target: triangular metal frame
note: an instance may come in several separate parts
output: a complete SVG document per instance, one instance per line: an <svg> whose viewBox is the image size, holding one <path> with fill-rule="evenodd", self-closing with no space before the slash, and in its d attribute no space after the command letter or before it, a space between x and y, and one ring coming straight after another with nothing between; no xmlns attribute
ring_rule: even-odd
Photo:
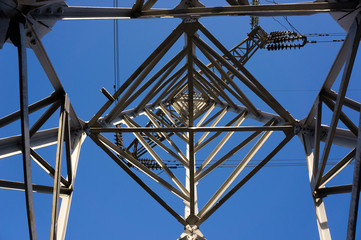
<svg viewBox="0 0 361 240"><path fill-rule="evenodd" d="M17 26L11 26L14 33L11 40L15 43L18 49L19 56L20 100L21 106L20 110L1 118L0 121L0 127L6 126L16 121L21 120L22 130L21 136L16 136L0 139L0 158L16 155L22 153L23 157L24 179L24 183L4 180L0 180L0 188L15 190L25 191L30 239L37 239L33 192L45 193L53 195L50 229L51 234L50 239L63 239L65 235L74 183L81 145L85 138L85 134L82 128L84 124L76 115L45 50L36 31L36 25L20 17L17 22ZM27 46L31 47L38 59L49 79L55 91L50 96L28 106L27 67ZM52 186L38 185L32 183L31 158L48 174L54 179ZM55 155L55 166L51 166L36 150L54 144L58 145ZM57 128L41 130L42 126L60 109L59 125ZM35 123L29 128L29 115L44 109L46 109ZM64 152L65 158L67 177L61 176L61 171ZM62 200L60 205L60 197Z"/></svg>
<svg viewBox="0 0 361 240"><path fill-rule="evenodd" d="M298 135L304 145L308 166L311 189L317 217L320 239L331 239L323 197L334 194L348 193L352 192L348 226L347 239L355 239L355 234L356 222L360 188L360 175L359 171L360 161L360 126L358 126L341 110L344 106L356 111L359 115L361 104L345 97L361 36L361 29L360 25L361 15L358 14L337 56L308 116L300 122L302 128ZM349 164L355 158L354 174L353 183L348 185L326 187L325 185ZM325 173L325 169L329 159L330 151L333 145L338 145L349 148L352 150L335 165ZM327 106L332 112L332 118L328 126L322 124L322 111L323 105ZM331 89L342 68L344 68L339 88L338 94ZM341 129L337 127L340 120L348 129ZM322 152L320 145L321 141L325 142ZM320 158L321 150L322 154Z"/></svg>

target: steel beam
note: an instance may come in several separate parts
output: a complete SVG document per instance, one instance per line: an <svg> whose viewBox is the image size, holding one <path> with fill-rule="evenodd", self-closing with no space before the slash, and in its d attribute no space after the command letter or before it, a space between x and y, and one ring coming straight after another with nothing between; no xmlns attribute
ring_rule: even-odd
<svg viewBox="0 0 361 240"><path fill-rule="evenodd" d="M175 132L173 133L180 132L203 132L207 133L212 132L228 132L233 131L237 132L254 131L282 131L293 130L294 126L290 125L278 126L277 125L273 126L269 126L240 126L239 127L235 126L213 127L173 127L169 128L165 127L160 128L146 127L136 127L120 128L122 129L116 128L100 128L96 127L90 128L90 131L95 133L102 132Z"/></svg>
<svg viewBox="0 0 361 240"><path fill-rule="evenodd" d="M265 143L272 133L272 131L268 131L263 134L257 142L248 153L237 166L226 180L216 192L209 200L204 206L200 212L199 213L199 218L202 218L207 211L214 205L230 186L236 179L253 157L263 145Z"/></svg>
<svg viewBox="0 0 361 240"><path fill-rule="evenodd" d="M339 186L325 187L319 188L315 194L317 198L318 197L323 198L329 195L339 194L350 193L352 192L352 186L351 184L349 185L343 185Z"/></svg>
<svg viewBox="0 0 361 240"><path fill-rule="evenodd" d="M30 149L31 156L36 163L46 172L52 177L54 178L55 173L55 169L45 160L36 152L32 149ZM64 186L69 187L71 183L66 180L62 176L60 180Z"/></svg>
<svg viewBox="0 0 361 240"><path fill-rule="evenodd" d="M142 10L148 10L152 8L153 6L157 1L158 0L147 0L144 4Z"/></svg>
<svg viewBox="0 0 361 240"><path fill-rule="evenodd" d="M2 189L15 190L20 191L24 191L26 190L26 186L24 183L20 182L8 181L4 180L0 180L0 188ZM41 193L52 194L53 192L53 187L49 186L39 185L33 184L32 187L32 191L36 193ZM62 187L60 190L60 194L63 195L67 195L71 193L73 191L70 189Z"/></svg>
<svg viewBox="0 0 361 240"><path fill-rule="evenodd" d="M43 125L53 114L59 107L61 105L60 101L56 101L58 102L53 103L43 114L33 125L30 130L30 137L32 137Z"/></svg>
<svg viewBox="0 0 361 240"><path fill-rule="evenodd" d="M24 175L25 193L27 214L29 231L29 238L32 240L36 240L37 236L34 205L33 193L32 176L31 169L30 146L29 121L28 96L27 64L26 46L25 33L25 27L23 22L19 21L18 24L18 33L19 43L18 47L19 69L19 82L20 98L21 132L22 132L21 139L21 148L23 156L23 169Z"/></svg>
<svg viewBox="0 0 361 240"><path fill-rule="evenodd" d="M321 162L316 178L316 187L318 187L320 183L326 164L330 151L332 144L333 138L335 134L343 103L352 71L354 62L359 44L361 36L361 27L359 26L360 20L356 18L356 20L351 28L349 33L352 45L348 50L344 71L341 81L340 86L339 93L336 102L331 121L330 126L322 155Z"/></svg>
<svg viewBox="0 0 361 240"><path fill-rule="evenodd" d="M183 161L180 162L184 164L183 165L187 166L187 161L188 161L186 157L183 153L179 148L168 135L163 132L161 134L168 142L174 149L183 160ZM160 126L159 124L154 117L152 112L147 109L145 109L146 114L147 116L154 125L158 128L160 128Z"/></svg>
<svg viewBox="0 0 361 240"><path fill-rule="evenodd" d="M357 145L355 159L352 187L350 206L349 213L347 232L347 240L354 240L356 235L356 226L358 215L359 202L361 186L361 113L360 115Z"/></svg>
<svg viewBox="0 0 361 240"><path fill-rule="evenodd" d="M58 129L56 128L52 128L54 129L50 129L42 131L37 132L31 139L30 143L30 147L34 149L42 148L48 146L53 145L57 143L57 135ZM0 159L3 158L19 154L21 153L21 146L19 146L19 143L21 143L21 136L19 135L20 136L16 136L0 139Z"/></svg>
<svg viewBox="0 0 361 240"><path fill-rule="evenodd" d="M64 240L65 238L66 231L69 215L71 203L73 195L73 191L70 191L72 192L66 195L60 196L62 199L59 211L57 227L57 239L60 240ZM74 183L77 171L78 163L80 154L80 150L83 142L85 140L86 136L85 132L80 132L75 136L73 141L71 145L72 145L72 151L70 159L72 165L67 167L72 170L72 179L70 187L72 190L74 186Z"/></svg>
<svg viewBox="0 0 361 240"><path fill-rule="evenodd" d="M170 91L174 88L176 88L184 83L186 79L185 77L182 77L180 81L179 78L183 75L187 68L187 67L186 63L182 68L179 69L176 73L172 75L171 80L172 81L159 96L154 102L152 105L153 106L157 105L168 95L173 91Z"/></svg>
<svg viewBox="0 0 361 240"><path fill-rule="evenodd" d="M187 54L188 78L187 82L188 88L188 123L188 127L194 127L194 88L193 90L194 84L194 66L193 57L195 54L195 49L192 40L191 41L192 36L196 35L196 30L193 23L185 24L185 30L186 32L185 37ZM189 211L190 217L193 218L193 216L197 214L197 197L195 181L195 164L194 137L194 132L188 133L189 140L187 148L187 155L189 163L189 167L185 170L187 171L186 181L188 181L188 190L190 194ZM188 19L191 21L197 21L194 19Z"/></svg>
<svg viewBox="0 0 361 240"><path fill-rule="evenodd" d="M324 91L330 90L330 89L335 81L345 63L348 51L349 51L350 45L352 40L351 39L350 34L348 34L345 39L335 59L325 80L318 95L320 96L323 90ZM305 119L300 122L304 123L307 126L311 124L313 120L316 113L316 107L318 99L316 99L314 104L311 109L308 115Z"/></svg>
<svg viewBox="0 0 361 240"><path fill-rule="evenodd" d="M111 156L114 161L120 166L124 164L119 158L115 156L111 151L115 152L124 158L130 163L152 179L160 184L168 190L180 198L186 201L189 201L189 197L174 187L162 178L156 174L148 168L142 164L130 154L127 153L114 144L102 135L98 134L98 135L92 137L93 141L95 139L96 143L99 142L102 144L100 145L102 149L107 148L106 154L107 153L109 152L113 154L107 154ZM113 155L116 157L114 159Z"/></svg>
<svg viewBox="0 0 361 240"><path fill-rule="evenodd" d="M104 118L104 122L111 122L116 116L118 114L125 109L126 105L124 103L149 73L160 60L168 51L183 33L182 31L183 24L180 24L168 37L160 46L155 50L151 56L153 56L152 58L148 58L144 63L144 69L140 69L141 71L137 78L133 77L134 73L126 82L130 81L131 84L127 88L127 84L123 84L121 88L114 94L113 98L121 97L116 105ZM122 88L126 88L123 90L128 90L124 94L120 95ZM181 56L181 54L177 56Z"/></svg>
<svg viewBox="0 0 361 240"><path fill-rule="evenodd" d="M351 151L342 159L329 170L322 178L320 183L320 187L324 187L327 183L341 171L354 159L356 152L356 148Z"/></svg>
<svg viewBox="0 0 361 240"><path fill-rule="evenodd" d="M163 207L173 216L184 226L188 225L187 224L183 217L182 217L175 211L161 198L150 188L135 174L121 161L94 135L91 134L90 137L93 141L105 151L122 169L134 180L149 194Z"/></svg>
<svg viewBox="0 0 361 240"><path fill-rule="evenodd" d="M117 99L127 88L128 86L134 82L134 81L153 60L153 59L157 57L159 53L161 53L166 46L169 46L170 41L175 38L177 37L178 38L180 33L183 31L183 24L179 24L173 31L159 46L138 68L124 83L113 95L113 99ZM92 127L105 112L114 102L114 100L108 100L100 109L90 120L88 123Z"/></svg>
<svg viewBox="0 0 361 240"><path fill-rule="evenodd" d="M320 240L331 240L331 236L329 228L328 223L326 212L323 200L322 198L315 196L313 189L314 189L316 176L317 172L313 170L315 164L314 161L316 160L312 151L312 146L310 137L305 135L299 134L300 140L301 140L303 144L306 157L309 175L310 186L312 193L313 202L314 204L318 229Z"/></svg>
<svg viewBox="0 0 361 240"><path fill-rule="evenodd" d="M208 164L220 150L228 141L233 134L235 132L229 131L231 132L227 132L227 133L224 137L203 162L199 168L197 169L196 174L200 173ZM242 112L241 114L236 117L238 118L234 126L240 126L245 119L246 113L247 112ZM197 148L196 152L198 150Z"/></svg>
<svg viewBox="0 0 361 240"><path fill-rule="evenodd" d="M158 71L158 74L155 74L152 78L157 79L162 73L163 75L153 87L149 90L147 94L136 107L135 110L136 111L142 110L147 103L162 89L166 86L165 81L165 80L168 76L180 62L183 58L185 54L185 50L183 50L178 54L163 67L162 68L162 69ZM132 95L138 96L141 94L140 93L136 93ZM171 78L167 80L168 83ZM150 80L147 82L151 82L151 78Z"/></svg>
<svg viewBox="0 0 361 240"><path fill-rule="evenodd" d="M212 58L210 53L206 52L206 50L202 51L202 47L201 50L203 53L207 58L213 65L232 88L228 87L224 82L224 81L211 71L207 70L206 66L199 61L196 61L197 65L202 67L202 71L207 71L211 76L211 78L214 78L217 82L220 85L225 88L243 104L251 111L254 115L259 116L259 111L241 90L228 75L223 69L221 65L216 61Z"/></svg>
<svg viewBox="0 0 361 240"><path fill-rule="evenodd" d="M340 113L339 118L350 131L356 136L357 136L358 132L358 128L341 109ZM334 111L335 107L335 103L327 98L324 98L323 101L329 108L332 112Z"/></svg>
<svg viewBox="0 0 361 240"><path fill-rule="evenodd" d="M311 174L315 177L318 171L319 159L320 146L321 138L321 133L322 113L322 101L323 97L321 96L319 96L317 106L317 118L315 123L314 144L314 157L312 171L314 172Z"/></svg>
<svg viewBox="0 0 361 240"><path fill-rule="evenodd" d="M197 182L200 180L212 171L214 170L224 162L235 154L252 141L262 133L262 131L258 130L253 133L239 144L236 146L226 154L223 156L218 160L212 164L212 165L205 169L203 171L196 175L196 177L195 181ZM267 124L266 122L266 126L275 124L275 120L270 120Z"/></svg>
<svg viewBox="0 0 361 240"><path fill-rule="evenodd" d="M53 66L43 45L34 28L30 22L28 25L27 40L27 44L31 47L39 61L47 76L55 91L64 92L65 92L60 80Z"/></svg>
<svg viewBox="0 0 361 240"><path fill-rule="evenodd" d="M185 50L182 50L177 54L148 80L136 91L135 90L140 84L140 82L142 78L137 78L137 79L134 84L134 91L129 90L131 95L129 97L122 105L122 107L119 111L126 108L128 106L138 97L152 84L163 74L162 78L159 79L157 83L154 87L158 87L170 73L178 64L183 58L185 55ZM150 96L154 93L154 88L153 91L149 90L148 89L148 93L141 101L134 111L139 111L139 107L143 107L151 100ZM146 68L149 70L147 71L151 71L154 66L152 66L152 65L157 63L153 63L153 64ZM157 57L161 58L163 55L159 54ZM118 101L121 102L122 98ZM167 72L167 74L164 73Z"/></svg>
<svg viewBox="0 0 361 240"><path fill-rule="evenodd" d="M181 157L180 157L159 140L157 138L150 134L146 132L145 131L145 135L161 148L176 159L183 164L183 165L188 166L189 162ZM131 128L139 128L140 126L128 116L124 116L124 121L123 121L128 127L131 126L133 127ZM142 138L142 142L146 143L139 133L140 132L134 131L132 131L133 134L137 136L137 138Z"/></svg>
<svg viewBox="0 0 361 240"><path fill-rule="evenodd" d="M208 127L210 130L214 130L215 129L217 124L220 122L227 112L228 109L226 108L225 107L222 111L217 117L211 125L212 126ZM203 141L208 136L210 132L209 131L205 131L204 133L199 139L196 144L196 146L200 145ZM195 129L206 128L204 127L197 127L199 128L195 128Z"/></svg>
<svg viewBox="0 0 361 240"><path fill-rule="evenodd" d="M209 210L203 216L195 225L199 226L205 221L220 207L231 197L245 184L261 169L283 148L293 137L293 133L288 133L285 138L281 141L279 145L275 148L254 168L239 182L227 193Z"/></svg>
<svg viewBox="0 0 361 240"><path fill-rule="evenodd" d="M189 192L188 191L175 175L173 173L164 163L157 153L154 150L145 140L139 133L133 133L135 136L141 143L145 148L147 151L161 167L169 177L175 184L183 193L184 194L188 196ZM125 124L128 126L134 126L130 121L129 119L125 119Z"/></svg>
<svg viewBox="0 0 361 240"><path fill-rule="evenodd" d="M361 104L358 102L349 98L345 97L344 102L344 106L348 107L353 110L360 112L361 106ZM334 101L336 101L337 97L338 94L330 89L331 90L326 90L326 89L322 91L323 95L327 96L329 98Z"/></svg>
<svg viewBox="0 0 361 240"><path fill-rule="evenodd" d="M232 64L231 64L220 55L216 52L207 44L199 38L193 38L197 46L209 53L219 61L233 74L255 93L256 95L264 101L276 112L286 120L294 124L296 120L292 117L290 113L284 109L272 95L249 73L244 67L213 35L201 24L197 22L197 26L200 31L217 47ZM239 73L240 70L243 74Z"/></svg>
<svg viewBox="0 0 361 240"><path fill-rule="evenodd" d="M69 107L70 103L66 97L61 109L59 121L59 128L57 142L56 158L55 167L54 181L53 198L52 202L51 221L50 236L50 240L56 240L57 236L57 229L58 229L57 225L59 206L60 183L61 177L61 173L63 149L65 134L67 118L68 118Z"/></svg>
<svg viewBox="0 0 361 240"><path fill-rule="evenodd" d="M306 2L302 3L285 4L271 5L244 5L221 7L197 7L185 9L152 9L141 11L139 15L133 16L131 8L108 8L86 7L62 7L62 13L49 14L45 8L32 12L31 15L35 20L48 20L52 19L57 20L106 19L119 19L142 18L165 18L180 17L178 18L193 17L220 16L290 16L309 15L337 11L352 12L356 7L358 2L327 3L329 2Z"/></svg>
<svg viewBox="0 0 361 240"><path fill-rule="evenodd" d="M197 152L204 147L214 140L220 135L224 132L218 131L220 132L217 132L210 137L199 145L196 145L195 147L195 151ZM237 121L243 119L241 118L240 118L244 113L246 118L247 114L247 111L245 110L244 110L240 113L230 121L226 124L225 123L226 128L228 126L232 126L230 125L235 124L236 127L237 125ZM197 170L197 172L201 171L199 169L203 167L201 167Z"/></svg>
<svg viewBox="0 0 361 240"><path fill-rule="evenodd" d="M47 106L51 104L58 99L58 94L55 93L55 92L50 95L50 96L43 99L35 103L28 106L29 111L29 115L30 114ZM0 119L0 128L1 128L21 118L21 110L19 110Z"/></svg>

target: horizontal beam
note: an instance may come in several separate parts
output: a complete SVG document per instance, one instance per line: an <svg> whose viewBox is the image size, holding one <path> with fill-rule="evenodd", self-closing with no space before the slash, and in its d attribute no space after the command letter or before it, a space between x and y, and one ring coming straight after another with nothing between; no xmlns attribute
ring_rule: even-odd
<svg viewBox="0 0 361 240"><path fill-rule="evenodd" d="M57 135L58 129L55 128L42 131L40 131L36 132L30 141L30 147L34 149L38 149L44 147L45 147L56 144L57 142ZM19 154L21 153L21 136L19 135L17 136L16 136L5 138L0 139L0 159L3 158Z"/></svg>
<svg viewBox="0 0 361 240"><path fill-rule="evenodd" d="M360 112L361 106L361 104L358 102L353 100L346 97L345 98L343 104L348 107L356 111ZM332 100L336 102L338 94L332 90L329 90L325 90L321 92Z"/></svg>
<svg viewBox="0 0 361 240"><path fill-rule="evenodd" d="M336 131L332 144L352 149L356 147L357 142L357 138L350 130L338 128L337 127ZM329 131L330 127L326 125L321 125L321 134L320 141L325 142ZM310 132L314 132L315 128L314 124L310 126L309 127ZM312 146L314 145L314 137L310 139Z"/></svg>
<svg viewBox="0 0 361 240"><path fill-rule="evenodd" d="M48 11L49 6L37 9L31 13L32 17L36 20L48 20L52 19L57 20L70 20L93 19L119 19L142 18L168 18L177 17L181 18L186 17L224 16L283 16L306 15L310 15L320 13L339 11L347 12L355 9L358 3L356 2L339 3L317 2L304 2L306 3L301 3L262 5L244 5L236 6L214 7L197 7L185 9L152 9L139 12L136 16L132 12L132 8L119 8L97 7L70 7L62 6L54 11Z"/></svg>
<svg viewBox="0 0 361 240"><path fill-rule="evenodd" d="M221 131L225 132L229 132L258 131L286 131L293 130L294 126L288 125L283 126L250 126L236 127L232 126L218 127L185 127L163 128L138 127L120 128L91 128L90 131L94 133L101 132L221 132Z"/></svg>
<svg viewBox="0 0 361 240"><path fill-rule="evenodd" d="M352 185L350 184L351 185L346 185L336 186L321 188L317 190L316 197L321 198L323 198L327 196L328 195L338 194L351 193L352 189Z"/></svg>
<svg viewBox="0 0 361 240"><path fill-rule="evenodd" d="M0 180L0 188L4 189L15 190L25 191L25 184L21 182L8 181L4 180ZM40 185L33 184L33 192L43 193L52 194L53 192L53 187L48 186ZM62 188L61 187L60 194L68 195L72 193L72 189Z"/></svg>
<svg viewBox="0 0 361 240"><path fill-rule="evenodd" d="M53 92L50 96L43 99L33 104L29 105L29 114L30 114L47 106L56 101L59 97L57 93L55 92ZM0 128L5 126L19 119L20 119L20 117L21 111L19 110L0 119Z"/></svg>

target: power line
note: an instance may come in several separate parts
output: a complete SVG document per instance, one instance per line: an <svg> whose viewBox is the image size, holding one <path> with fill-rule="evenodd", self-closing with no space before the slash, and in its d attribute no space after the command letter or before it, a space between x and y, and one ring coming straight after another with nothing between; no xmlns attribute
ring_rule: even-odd
<svg viewBox="0 0 361 240"><path fill-rule="evenodd" d="M274 17L272 16L273 19L287 30L289 30L287 27Z"/></svg>
<svg viewBox="0 0 361 240"><path fill-rule="evenodd" d="M337 36L346 36L346 33L310 33L306 34L302 34L309 37L322 37Z"/></svg>
<svg viewBox="0 0 361 240"><path fill-rule="evenodd" d="M299 34L301 34L299 30L289 21L287 16L283 16L283 17L289 25L291 27L292 31L294 31L298 33ZM289 29L274 17L272 17L272 18L287 30L289 30ZM278 3L274 0L265 0L266 2L276 4L274 5L278 5Z"/></svg>
<svg viewBox="0 0 361 240"><path fill-rule="evenodd" d="M307 165L306 159L273 159L264 166L267 167L306 167ZM180 169L185 168L183 164L179 163L175 160L167 160L163 162L167 165L168 168L175 169ZM241 160L227 160L226 162L219 166L217 167L220 168L233 168L237 167L239 162L241 162ZM255 167L263 160L252 160L245 166L248 167ZM329 166L335 166L333 165L337 164L340 159L332 158L325 164ZM201 163L196 163L196 168L199 168L201 165ZM154 170L163 170L160 168L151 168ZM208 166L213 165L211 164L215 162L215 160L210 162ZM353 161L348 164L354 164L354 162ZM161 174L163 172L161 172L157 174Z"/></svg>

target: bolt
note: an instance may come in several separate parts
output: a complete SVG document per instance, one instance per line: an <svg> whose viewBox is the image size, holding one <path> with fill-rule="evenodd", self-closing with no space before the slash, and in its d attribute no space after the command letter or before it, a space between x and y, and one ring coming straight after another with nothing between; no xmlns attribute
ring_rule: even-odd
<svg viewBox="0 0 361 240"><path fill-rule="evenodd" d="M57 9L57 13L61 14L65 12L64 11L62 7L60 7Z"/></svg>
<svg viewBox="0 0 361 240"><path fill-rule="evenodd" d="M53 12L51 8L47 8L46 12L49 14L52 14Z"/></svg>
<svg viewBox="0 0 361 240"><path fill-rule="evenodd" d="M37 44L36 43L36 40L34 39L33 39L29 42L33 45Z"/></svg>
<svg viewBox="0 0 361 240"><path fill-rule="evenodd" d="M30 31L26 33L26 36L30 38L32 37L32 31L31 33Z"/></svg>

